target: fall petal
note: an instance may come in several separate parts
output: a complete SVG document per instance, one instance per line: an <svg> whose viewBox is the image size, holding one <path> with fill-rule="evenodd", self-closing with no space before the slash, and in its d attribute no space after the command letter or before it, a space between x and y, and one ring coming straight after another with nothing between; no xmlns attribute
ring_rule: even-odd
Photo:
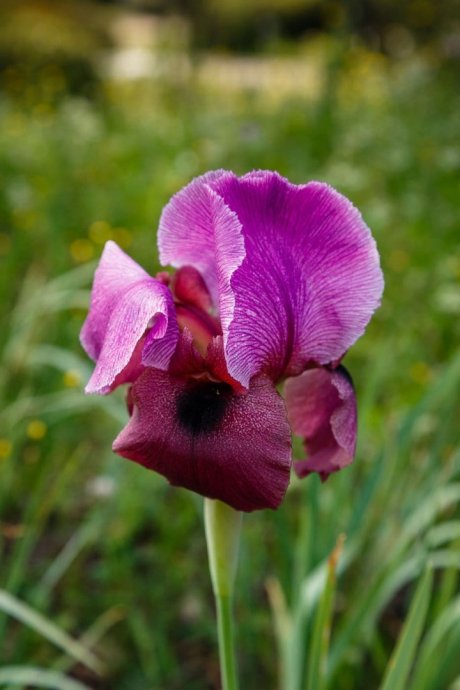
<svg viewBox="0 0 460 690"><path fill-rule="evenodd" d="M356 401L352 381L345 367L341 366L332 371L323 368L311 369L294 378L288 379L285 385L285 396L289 421L295 434L303 437L308 459L294 463L295 472L302 477L317 471L324 480L330 474L350 464L354 457L356 445L357 421Z"/></svg>
<svg viewBox="0 0 460 690"><path fill-rule="evenodd" d="M174 485L185 487L205 496L221 500L238 510L249 511L264 508L276 508L280 503L288 486L291 462L290 431L283 402L269 379L261 376L253 381L249 390L238 396L229 384L204 380L189 380L153 369L147 369L134 384L131 391L133 414L128 424L115 441L113 448L115 452L163 475Z"/></svg>

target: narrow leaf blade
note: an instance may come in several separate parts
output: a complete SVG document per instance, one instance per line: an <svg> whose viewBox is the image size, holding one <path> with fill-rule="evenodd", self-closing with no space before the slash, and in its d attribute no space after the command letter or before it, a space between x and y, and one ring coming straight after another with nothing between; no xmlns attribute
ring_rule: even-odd
<svg viewBox="0 0 460 690"><path fill-rule="evenodd" d="M427 567L421 578L413 598L408 615L392 657L389 662L380 690L404 690L407 686L407 681L423 629L429 605L433 579L433 572L431 567Z"/></svg>

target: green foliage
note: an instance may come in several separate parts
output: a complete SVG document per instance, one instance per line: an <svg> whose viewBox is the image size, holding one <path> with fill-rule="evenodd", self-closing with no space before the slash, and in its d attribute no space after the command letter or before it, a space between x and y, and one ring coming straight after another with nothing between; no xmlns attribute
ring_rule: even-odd
<svg viewBox="0 0 460 690"><path fill-rule="evenodd" d="M422 634L430 600L433 577L432 570L428 567L420 581L416 591L395 651L388 663L381 690L402 690L406 687L409 674L412 666L419 641Z"/></svg>
<svg viewBox="0 0 460 690"><path fill-rule="evenodd" d="M89 95L95 91L98 80L96 73L94 55L111 43L102 18L93 4L84 0L75 3L70 0L62 0L58 3L48 0L23 0L19 3L14 0L3 0L0 9L0 91L5 90L18 100L31 104L38 95L49 102L61 98L68 91Z"/></svg>
<svg viewBox="0 0 460 690"><path fill-rule="evenodd" d="M320 71L321 86L315 98L298 89L283 97L264 89L229 89L202 80L194 70L187 79L126 84L106 83L96 104L68 94L58 101L38 100L25 109L10 95L0 97L0 295L2 301L0 395L0 589L30 618L16 616L4 605L0 623L0 681L14 688L29 685L33 671L40 687L197 690L219 687L212 593L207 572L200 497L169 487L163 479L110 454L111 442L126 418L122 393L104 399L85 397L81 389L91 367L77 342L85 312L94 264L106 239L115 239L151 272L157 270L155 231L162 206L190 178L208 169L225 166L239 172L261 167L274 168L298 182L314 178L328 181L356 202L377 238L386 277L384 305L345 362L355 378L360 410L359 452L355 464L323 485L314 477L294 484L279 511L250 515L245 522L235 601L242 687L277 687L279 673L283 690L304 690L313 672L326 689L351 690L380 686L399 637L401 650L407 643L407 624L418 628L404 668L410 690L445 690L458 681L460 529L460 449L458 435L460 264L458 251L459 93L454 77L419 58L396 65L362 49L340 50L326 46L329 69ZM407 612L428 555L434 571L434 586L429 606L426 579L421 582L425 623ZM71 643L104 661L108 671L101 677L78 662ZM341 533L347 537L336 568L337 584L327 579L327 560ZM32 620L51 623L67 643L58 649L44 627L29 625ZM443 668L432 670L442 649Z"/></svg>

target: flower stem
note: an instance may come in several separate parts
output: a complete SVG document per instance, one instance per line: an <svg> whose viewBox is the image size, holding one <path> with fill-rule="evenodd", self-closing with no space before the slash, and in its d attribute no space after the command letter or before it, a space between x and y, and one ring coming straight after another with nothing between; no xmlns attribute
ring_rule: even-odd
<svg viewBox="0 0 460 690"><path fill-rule="evenodd" d="M232 611L232 598L216 595L217 616L218 622L219 655L223 690L237 690L238 684L234 648L233 618Z"/></svg>
<svg viewBox="0 0 460 690"><path fill-rule="evenodd" d="M210 572L217 611L219 654L223 690L238 690L238 684L234 648L233 623L233 610L232 606L234 585L238 558L239 542L242 518L242 514L222 502L205 498L204 506L205 528L208 551Z"/></svg>

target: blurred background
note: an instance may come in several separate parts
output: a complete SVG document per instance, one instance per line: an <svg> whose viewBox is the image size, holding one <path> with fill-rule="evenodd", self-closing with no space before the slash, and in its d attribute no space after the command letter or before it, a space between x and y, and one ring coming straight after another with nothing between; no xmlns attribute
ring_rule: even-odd
<svg viewBox="0 0 460 690"><path fill-rule="evenodd" d="M242 173L255 168L273 168L298 183L318 178L331 184L357 204L377 239L387 283L383 305L345 362L355 379L361 416L358 456L354 466L323 485L313 477L294 484L281 510L246 517L237 587L238 644L243 688L301 688L301 681L287 677L282 635L274 623L291 611L342 532L349 546L338 588L328 679L333 690L356 690L376 687L405 617L421 552L442 549L429 621L449 619L425 653L425 659L442 644L443 668L415 679L414 690L451 688L460 673L458 616L451 613L457 599L460 538L459 501L460 165L460 3L456 0L169 0L90 2L83 0L1 0L0 17L0 671L1 687L55 687L70 690L69 677L92 690L217 690L219 683L212 596L207 572L200 497L168 486L165 480L111 454L111 442L127 418L122 393L103 399L85 397L82 390L91 368L77 338L87 310L92 273L105 242L112 238L153 274L157 269L156 232L160 211L171 195L197 175L221 166ZM308 610L290 643L302 647L309 636ZM38 684L38 668L54 673L55 685ZM82 642L106 663L103 672L77 643Z"/></svg>

